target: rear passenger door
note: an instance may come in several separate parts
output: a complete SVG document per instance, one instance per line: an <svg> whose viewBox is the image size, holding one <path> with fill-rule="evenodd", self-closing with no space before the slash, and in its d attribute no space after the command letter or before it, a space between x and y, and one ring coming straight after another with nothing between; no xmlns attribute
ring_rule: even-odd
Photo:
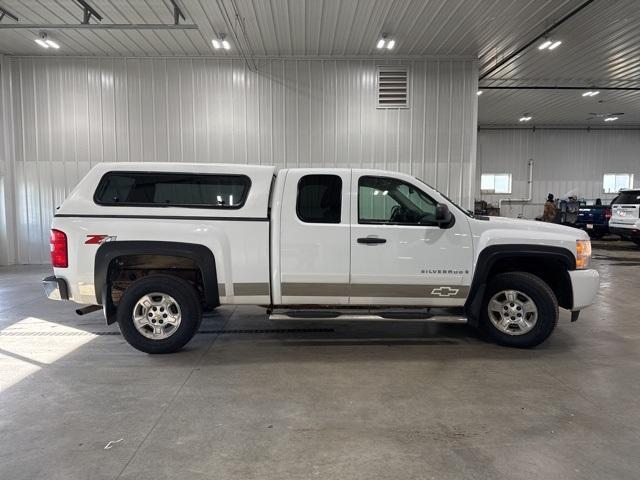
<svg viewBox="0 0 640 480"><path fill-rule="evenodd" d="M350 197L351 169L307 169L301 170L293 169L287 171L283 195L280 228L281 247L280 262L281 304L347 304L349 299L350 251Z"/></svg>

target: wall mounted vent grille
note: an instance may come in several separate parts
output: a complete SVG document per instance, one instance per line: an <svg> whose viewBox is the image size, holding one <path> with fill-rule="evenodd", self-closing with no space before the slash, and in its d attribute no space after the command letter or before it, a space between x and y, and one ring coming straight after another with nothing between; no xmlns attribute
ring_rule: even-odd
<svg viewBox="0 0 640 480"><path fill-rule="evenodd" d="M381 65L377 67L377 108L408 108L408 70L407 66L399 65Z"/></svg>

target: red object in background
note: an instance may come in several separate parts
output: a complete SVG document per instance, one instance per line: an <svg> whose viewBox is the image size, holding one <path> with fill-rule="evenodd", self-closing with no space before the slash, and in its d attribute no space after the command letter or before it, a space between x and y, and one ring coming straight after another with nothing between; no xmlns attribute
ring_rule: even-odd
<svg viewBox="0 0 640 480"><path fill-rule="evenodd" d="M604 215L606 220L610 220L610 219L612 216L612 212L610 208L608 209L606 209Z"/></svg>
<svg viewBox="0 0 640 480"><path fill-rule="evenodd" d="M50 238L51 254L51 258L52 266L58 268L68 268L68 257L67 238L65 233L59 230L52 229Z"/></svg>

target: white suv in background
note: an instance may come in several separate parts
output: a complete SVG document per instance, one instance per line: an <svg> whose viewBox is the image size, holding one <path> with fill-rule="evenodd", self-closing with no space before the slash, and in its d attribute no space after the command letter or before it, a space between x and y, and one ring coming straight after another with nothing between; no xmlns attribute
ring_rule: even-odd
<svg viewBox="0 0 640 480"><path fill-rule="evenodd" d="M612 205L612 215L609 224L610 232L618 235L625 239L632 241L640 247L640 189L622 190Z"/></svg>

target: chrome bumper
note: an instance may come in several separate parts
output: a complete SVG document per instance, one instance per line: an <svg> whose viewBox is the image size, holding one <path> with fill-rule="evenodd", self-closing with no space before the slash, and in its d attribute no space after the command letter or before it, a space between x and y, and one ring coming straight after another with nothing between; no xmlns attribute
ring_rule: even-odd
<svg viewBox="0 0 640 480"><path fill-rule="evenodd" d="M42 280L42 284L46 295L49 299L58 300L68 300L69 298L68 287L66 282L64 279L53 276L49 276Z"/></svg>

